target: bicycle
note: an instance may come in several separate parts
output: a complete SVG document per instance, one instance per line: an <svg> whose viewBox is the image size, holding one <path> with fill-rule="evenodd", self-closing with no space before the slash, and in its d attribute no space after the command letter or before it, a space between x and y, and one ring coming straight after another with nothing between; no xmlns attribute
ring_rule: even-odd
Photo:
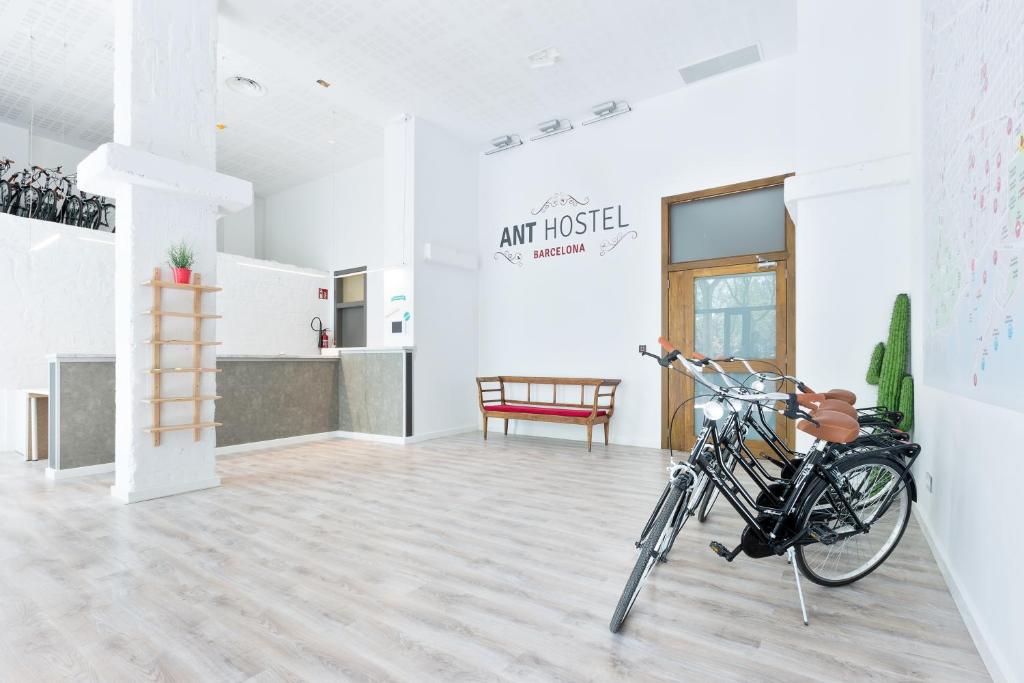
<svg viewBox="0 0 1024 683"><path fill-rule="evenodd" d="M904 459L916 457L921 447L895 438L881 447L870 444L842 450L861 436L859 420L841 412L818 409L828 399L825 394L764 392L726 380L726 386L711 385L703 379L703 369L714 362L698 354L686 359L675 346L661 338L666 354L660 357L640 346L641 354L657 358L661 367L686 372L712 393L703 407L704 418L700 432L686 462L670 460L669 479L635 546L640 551L608 627L614 633L621 629L647 579L658 564L665 562L680 532L708 488L713 486L747 524L736 547L730 550L716 540L710 544L711 550L731 563L741 551L753 558L786 555L795 566L796 583L804 624L808 623L799 575L825 586L846 585L867 576L889 557L906 529L916 489ZM762 490L756 499L741 484L726 463L723 454L735 434L743 444L739 413L747 405L799 420L797 428L816 437L813 445L793 467L792 477L784 481L785 491ZM728 408L731 412L722 430L717 424ZM882 540L876 547L867 546L877 538ZM882 529L882 533L867 534L872 529ZM782 402L785 408L775 408L775 402Z"/></svg>
<svg viewBox="0 0 1024 683"><path fill-rule="evenodd" d="M797 470L804 455L789 448L766 420L762 406L754 403L747 403L742 413L736 413L736 422L723 431L729 438L722 442L727 451L724 460L729 470L734 472L738 464L742 465L748 476L761 490L757 504L781 503L787 489L787 484ZM849 445L832 445L836 453L850 452L867 446L881 448L909 440L908 435L895 427L902 419L902 413L878 407L856 409L854 405L857 397L849 391L833 390L824 393L825 400L817 403L818 409L833 410L857 419L862 433ZM749 374L743 385L755 379L753 389L760 390L769 383L783 385L790 382L803 393L812 392L800 379L780 373L755 372L746 358L730 357L706 361L727 381L735 383L717 363L728 362L741 362ZM772 476L745 443L747 435L751 430L769 451L763 453L764 459L780 468L780 474ZM720 495L717 488L707 487L697 507L698 522L705 522ZM909 468L913 461L906 460L902 463Z"/></svg>
<svg viewBox="0 0 1024 683"><path fill-rule="evenodd" d="M79 191L76 186L76 174L64 174L61 166L50 169L37 166L7 175L14 162L9 159L0 159L0 212L96 230L115 232L114 212L116 205L104 197Z"/></svg>

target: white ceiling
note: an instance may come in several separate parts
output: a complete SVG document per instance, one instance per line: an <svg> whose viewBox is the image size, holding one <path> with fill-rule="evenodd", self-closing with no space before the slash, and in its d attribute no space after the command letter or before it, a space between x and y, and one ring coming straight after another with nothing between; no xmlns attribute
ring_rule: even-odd
<svg viewBox="0 0 1024 683"><path fill-rule="evenodd" d="M253 181L263 194L357 163L382 152L383 126L395 114L410 113L433 120L484 148L490 138L506 133L529 134L537 122L553 118L583 119L593 104L611 99L639 100L684 86L677 68L756 42L767 60L794 52L796 47L796 0L375 0L221 0L219 78L241 75L257 79L269 90L263 98L249 98L221 88L217 116L227 127L218 134L218 168ZM91 148L112 136L112 0L0 0L0 120L26 125L33 114L36 131L45 136ZM529 69L526 55L546 47L557 47L563 58L549 69ZM319 77L333 84L327 90L314 83Z"/></svg>

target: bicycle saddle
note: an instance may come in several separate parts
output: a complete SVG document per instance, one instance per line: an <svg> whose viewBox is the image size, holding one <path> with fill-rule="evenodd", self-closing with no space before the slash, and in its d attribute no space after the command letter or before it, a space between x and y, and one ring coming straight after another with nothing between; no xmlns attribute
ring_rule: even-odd
<svg viewBox="0 0 1024 683"><path fill-rule="evenodd" d="M832 398L828 398L818 404L818 410L823 411L832 411L847 415L853 418L857 418L858 414L856 408L851 404L843 400Z"/></svg>
<svg viewBox="0 0 1024 683"><path fill-rule="evenodd" d="M843 389L833 389L826 392L825 393L826 398L840 400L852 405L856 404L856 396L853 392Z"/></svg>
<svg viewBox="0 0 1024 683"><path fill-rule="evenodd" d="M805 420L797 421L797 428L817 439L821 439L833 443L848 443L856 439L859 434L859 425L856 419L845 414L830 410L818 410L813 413L813 419L819 423L817 425Z"/></svg>

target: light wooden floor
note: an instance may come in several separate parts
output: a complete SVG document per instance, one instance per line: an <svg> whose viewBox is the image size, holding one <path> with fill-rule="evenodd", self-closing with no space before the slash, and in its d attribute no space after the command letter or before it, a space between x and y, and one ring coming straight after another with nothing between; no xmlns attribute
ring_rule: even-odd
<svg viewBox="0 0 1024 683"><path fill-rule="evenodd" d="M859 584L838 590L806 585L812 625L802 626L790 569L782 558L721 560L706 548L712 538L733 546L741 525L723 506L703 528L691 519L667 564L658 568L621 635L610 635L606 625L634 558L632 542L661 488L666 457L657 450L596 446L592 455L579 443L495 434L487 444L474 434L400 447L349 441L323 442L220 459L222 488L127 506L111 501L104 476L48 484L39 465L0 457L0 498L4 517L0 537L0 681L81 680L265 681L292 680L512 681L646 680L985 680L986 673L916 524L884 567Z"/></svg>

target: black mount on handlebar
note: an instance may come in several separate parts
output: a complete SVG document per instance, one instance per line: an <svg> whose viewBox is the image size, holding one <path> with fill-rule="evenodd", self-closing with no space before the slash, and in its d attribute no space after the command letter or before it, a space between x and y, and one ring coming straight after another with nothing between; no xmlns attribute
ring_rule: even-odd
<svg viewBox="0 0 1024 683"><path fill-rule="evenodd" d="M795 420L798 419L803 419L817 426L821 426L808 412L804 411L798 402L796 394L790 394L786 402L786 407L783 413L785 417Z"/></svg>
<svg viewBox="0 0 1024 683"><path fill-rule="evenodd" d="M646 345L639 345L639 353L643 356L651 357L658 361L660 365L667 368L679 355L679 351L674 351L662 357L647 351Z"/></svg>

